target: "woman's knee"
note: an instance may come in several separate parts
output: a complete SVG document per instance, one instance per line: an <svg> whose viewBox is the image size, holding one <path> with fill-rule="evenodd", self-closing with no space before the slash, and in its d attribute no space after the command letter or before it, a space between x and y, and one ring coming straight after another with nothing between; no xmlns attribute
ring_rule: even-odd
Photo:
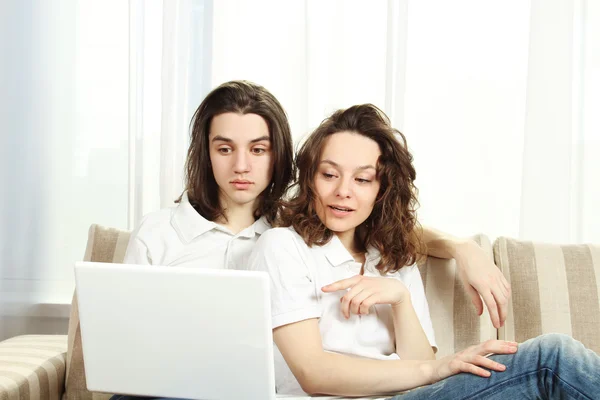
<svg viewBox="0 0 600 400"><path fill-rule="evenodd" d="M577 347L581 346L580 342L577 341L570 336L565 334L557 333L550 333L541 335L533 339L536 343L537 346L543 349L552 349L560 351L568 352L572 350Z"/></svg>
<svg viewBox="0 0 600 400"><path fill-rule="evenodd" d="M541 335L525 342L521 345L523 350L534 353L539 359L539 364L551 364L546 366L551 368L551 367L564 358L576 356L579 351L584 349L581 343L566 334L554 333Z"/></svg>

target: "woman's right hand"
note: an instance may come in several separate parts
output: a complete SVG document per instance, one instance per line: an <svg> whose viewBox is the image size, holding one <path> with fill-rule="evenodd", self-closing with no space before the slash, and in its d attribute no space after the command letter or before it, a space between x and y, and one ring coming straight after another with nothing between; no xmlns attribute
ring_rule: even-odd
<svg viewBox="0 0 600 400"><path fill-rule="evenodd" d="M501 372L505 370L506 366L487 357L492 354L513 354L517 352L519 343L500 340L489 340L480 344L469 347L462 351L435 361L434 362L434 382L444 379L448 377L462 372L469 373L483 377L487 377L492 376L490 370Z"/></svg>

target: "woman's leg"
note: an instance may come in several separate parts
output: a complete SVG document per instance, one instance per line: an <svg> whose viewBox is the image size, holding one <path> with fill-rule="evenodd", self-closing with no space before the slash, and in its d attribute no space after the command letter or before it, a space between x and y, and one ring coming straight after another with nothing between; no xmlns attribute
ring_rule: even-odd
<svg viewBox="0 0 600 400"><path fill-rule="evenodd" d="M456 375L431 385L419 388L394 397L393 400L414 400L430 398L441 399L557 399L561 398L578 399L590 399L598 398L600 391L600 357L577 341L568 336L560 334L547 334L527 341L520 345L517 353L512 355L495 355L490 357L508 367L504 372L492 372L491 377L485 378L465 373Z"/></svg>

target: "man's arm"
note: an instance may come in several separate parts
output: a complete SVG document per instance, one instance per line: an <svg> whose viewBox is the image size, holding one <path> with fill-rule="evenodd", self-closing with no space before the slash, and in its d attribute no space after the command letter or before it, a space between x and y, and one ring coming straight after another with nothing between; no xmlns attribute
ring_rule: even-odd
<svg viewBox="0 0 600 400"><path fill-rule="evenodd" d="M458 238L447 233L428 227L423 227L422 239L427 248L427 255L445 259L454 258L457 264L459 275L479 315L483 313L483 306L482 297L488 309L493 325L497 328L501 327L506 319L508 310L508 303L511 293L510 285L501 272L475 241L470 239Z"/></svg>

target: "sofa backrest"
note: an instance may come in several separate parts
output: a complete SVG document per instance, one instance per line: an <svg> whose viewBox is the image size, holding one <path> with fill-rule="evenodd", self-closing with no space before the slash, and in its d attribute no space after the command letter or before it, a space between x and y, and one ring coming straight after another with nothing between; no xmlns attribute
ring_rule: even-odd
<svg viewBox="0 0 600 400"><path fill-rule="evenodd" d="M492 326L487 310L479 317L465 292L457 273L454 260L444 260L429 256L425 263L419 267L425 288L438 347L437 358L456 352L476 343L497 337L497 330ZM110 394L92 393L87 390L80 332L77 297L74 293L69 324L66 383L64 400L102 400L110 398ZM90 227L84 260L88 261L122 263L131 232L101 226L95 224ZM473 238L492 260L492 249L489 239L483 235L478 235Z"/></svg>
<svg viewBox="0 0 600 400"><path fill-rule="evenodd" d="M521 342L538 335L552 332L568 334L596 352L600 354L600 245L564 245L537 243L501 237L494 242L494 252L496 265L500 268L512 287L512 295L506 325L499 330L499 338Z"/></svg>
<svg viewBox="0 0 600 400"><path fill-rule="evenodd" d="M64 400L102 400L110 398L110 394L93 393L87 390L80 329L77 296L74 292L70 314L68 335L67 368L66 374ZM83 261L122 263L131 232L101 226L94 224L89 228L87 245Z"/></svg>

